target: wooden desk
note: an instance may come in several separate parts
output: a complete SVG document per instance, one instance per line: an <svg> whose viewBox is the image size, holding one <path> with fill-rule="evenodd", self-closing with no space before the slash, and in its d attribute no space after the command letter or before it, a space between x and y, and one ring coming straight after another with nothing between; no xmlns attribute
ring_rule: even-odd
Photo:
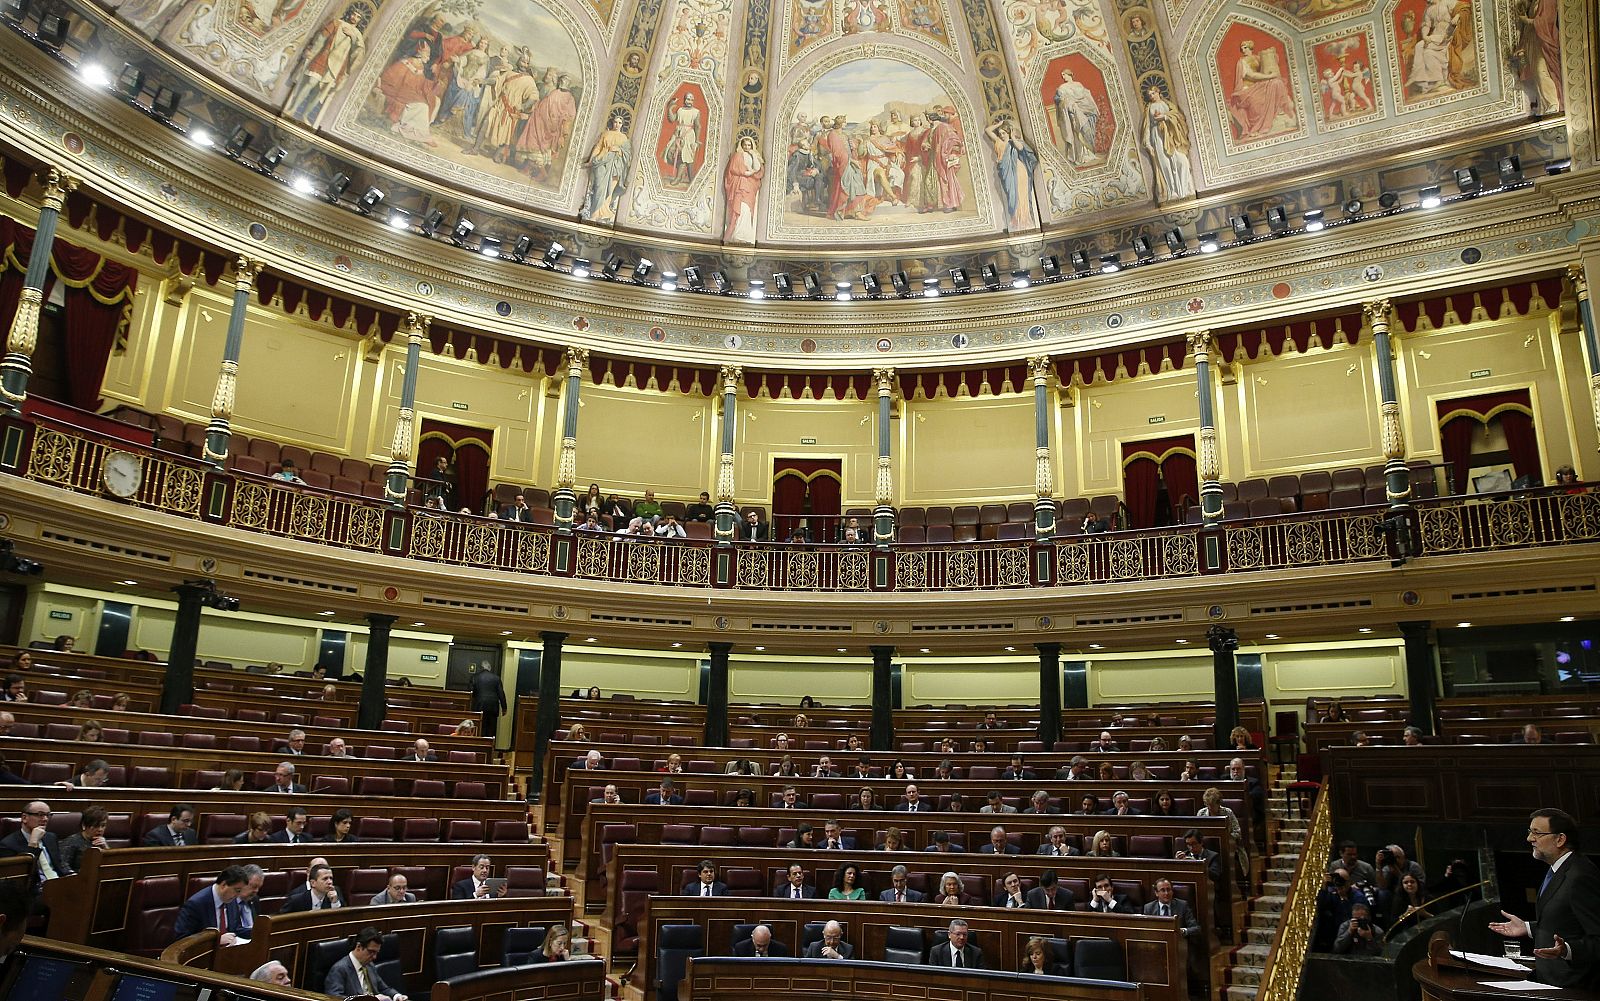
<svg viewBox="0 0 1600 1001"><path fill-rule="evenodd" d="M1405 721L1383 722L1361 721L1344 721L1331 723L1308 723L1303 727L1305 747L1308 753L1316 754L1328 748L1352 746L1355 732L1365 732L1375 745L1402 746L1402 737L1406 725Z"/></svg>
<svg viewBox="0 0 1600 1001"><path fill-rule="evenodd" d="M986 968L1009 971L1020 968L1023 947L1030 937L1111 938L1123 945L1129 980L1141 984L1149 1001L1186 1001L1186 944L1178 929L1176 918L1002 909L915 904L916 925L930 931L945 928L953 917L967 920L974 944L983 950ZM853 945L857 959L882 958L888 927L908 925L907 906L865 901L767 899L757 909L739 897L652 897L640 934L639 963L634 969L633 986L653 990L656 977L656 944L662 924L699 923L705 930L707 956L731 956L733 926L757 920L770 926L776 939L798 954L803 926L812 921L837 918L846 928L845 940ZM909 969L921 974L925 967L898 968L903 979Z"/></svg>
<svg viewBox="0 0 1600 1001"><path fill-rule="evenodd" d="M26 936L18 950L18 956L33 955L90 964L92 979L82 994L83 1001L108 1001L123 973L129 973L210 989L213 997L230 997L238 1001L329 1001L326 994L276 986L248 979L249 970L242 975L224 974L198 968L182 966L81 945L64 943L51 938Z"/></svg>
<svg viewBox="0 0 1600 1001"><path fill-rule="evenodd" d="M1484 982L1526 980L1532 977L1517 977L1501 971L1471 967L1464 961L1450 955L1450 936L1447 930L1434 931L1427 944L1427 954L1413 965L1412 974L1421 991L1422 1001L1486 1001L1491 998L1501 1001L1509 997L1529 998L1535 1001L1596 1001L1600 994L1584 990L1551 987L1534 991L1509 991L1485 985Z"/></svg>
<svg viewBox="0 0 1600 1001"><path fill-rule="evenodd" d="M1524 825L1531 810L1553 806L1585 819L1600 817L1600 745L1545 745L1441 745L1328 748L1323 755L1325 787L1333 795L1330 804L1334 822L1390 823L1408 825L1424 822Z"/></svg>
<svg viewBox="0 0 1600 1001"><path fill-rule="evenodd" d="M748 1001L752 997L767 998L792 997L828 1000L844 998L909 1001L957 998L967 1001L1015 1001L1022 996L1035 1001L1141 1001L1147 996L1142 985L1112 986L1103 982L1057 977L1032 976L977 970L956 970L923 966L911 967L876 962L767 958L701 957L689 960L688 974L678 996L685 1001Z"/></svg>
<svg viewBox="0 0 1600 1001"><path fill-rule="evenodd" d="M605 995L606 964L598 959L575 958L565 962L483 970L454 980L436 982L429 995L431 1001L558 1001L600 1001Z"/></svg>

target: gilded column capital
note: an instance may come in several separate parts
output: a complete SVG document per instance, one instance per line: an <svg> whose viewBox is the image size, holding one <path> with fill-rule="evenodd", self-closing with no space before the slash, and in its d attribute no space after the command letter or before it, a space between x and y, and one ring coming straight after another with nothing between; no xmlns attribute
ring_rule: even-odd
<svg viewBox="0 0 1600 1001"><path fill-rule="evenodd" d="M1578 301L1583 302L1589 300L1589 291L1585 271L1582 265L1577 263L1573 263L1566 266L1566 275L1572 283Z"/></svg>
<svg viewBox="0 0 1600 1001"><path fill-rule="evenodd" d="M1029 372L1036 384L1044 384L1048 379L1052 370L1052 358L1048 355L1037 355L1027 359Z"/></svg>
<svg viewBox="0 0 1600 1001"><path fill-rule="evenodd" d="M430 329L432 316L412 312L408 314L406 322L408 343L419 345Z"/></svg>
<svg viewBox="0 0 1600 1001"><path fill-rule="evenodd" d="M1363 307L1363 314L1376 331L1380 324L1387 331L1391 310L1390 299L1380 299L1365 303Z"/></svg>
<svg viewBox="0 0 1600 1001"><path fill-rule="evenodd" d="M59 212L64 204L65 197L77 189L81 183L78 177L52 165L46 172L44 178L44 191L42 202L44 208Z"/></svg>
<svg viewBox="0 0 1600 1001"><path fill-rule="evenodd" d="M742 367L738 365L724 365L719 368L719 373L722 383L724 393L736 393L738 385L742 379Z"/></svg>
<svg viewBox="0 0 1600 1001"><path fill-rule="evenodd" d="M588 360L589 352L587 348L576 346L569 346L565 353L568 365L568 376L581 376Z"/></svg>
<svg viewBox="0 0 1600 1001"><path fill-rule="evenodd" d="M264 261L241 254L237 257L234 265L235 269L235 290L241 292L250 293L254 291L256 279L265 267Z"/></svg>
<svg viewBox="0 0 1600 1001"><path fill-rule="evenodd" d="M895 370L891 367L873 369L873 378L877 385L880 395L887 395L892 393L895 376Z"/></svg>
<svg viewBox="0 0 1600 1001"><path fill-rule="evenodd" d="M1199 359L1207 355L1213 346L1214 342L1210 330L1189 331L1185 336L1188 350Z"/></svg>

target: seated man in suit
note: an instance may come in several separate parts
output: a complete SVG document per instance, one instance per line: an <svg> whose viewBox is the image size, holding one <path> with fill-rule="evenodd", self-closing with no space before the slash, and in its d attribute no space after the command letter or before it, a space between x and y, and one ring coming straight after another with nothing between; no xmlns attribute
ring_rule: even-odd
<svg viewBox="0 0 1600 1001"><path fill-rule="evenodd" d="M513 503L501 509L498 517L503 520L526 522L532 522L533 518L531 509L528 505L525 496L521 492L514 496Z"/></svg>
<svg viewBox="0 0 1600 1001"><path fill-rule="evenodd" d="M592 803L601 803L615 805L622 803L619 791L615 784L608 784L602 788L602 797L589 801Z"/></svg>
<svg viewBox="0 0 1600 1001"><path fill-rule="evenodd" d="M407 996L385 983L374 966L381 949L382 935L376 927L363 927L357 934L354 947L350 953L335 963L328 973L323 988L325 993L339 998L355 996L373 996L382 1001L408 1001Z"/></svg>
<svg viewBox="0 0 1600 1001"><path fill-rule="evenodd" d="M1022 811L1025 814L1041 815L1060 814L1060 808L1050 805L1050 795L1048 791L1040 789L1031 795L1029 807Z"/></svg>
<svg viewBox="0 0 1600 1001"><path fill-rule="evenodd" d="M414 893L408 891L408 879L403 873L395 873L391 876L385 889L375 894L371 901L371 906L380 906L393 904L412 903L417 899Z"/></svg>
<svg viewBox="0 0 1600 1001"><path fill-rule="evenodd" d="M1075 896L1071 890L1059 884L1058 875L1054 869L1047 869L1040 873L1038 885L1028 891L1025 898L1028 906L1033 909L1070 911L1075 907Z"/></svg>
<svg viewBox="0 0 1600 1001"><path fill-rule="evenodd" d="M230 918L230 928L237 917L236 936L241 939L250 939L259 910L260 894L265 882L265 871L259 864L247 863L240 867L244 872L246 881L234 903L234 910Z"/></svg>
<svg viewBox="0 0 1600 1001"><path fill-rule="evenodd" d="M1109 730L1103 730L1096 741L1091 742L1090 750L1095 752L1108 753L1120 751L1120 747L1113 739Z"/></svg>
<svg viewBox="0 0 1600 1001"><path fill-rule="evenodd" d="M843 928L837 920L829 920L824 926L822 939L811 943L804 951L803 958L853 959L853 946L843 941Z"/></svg>
<svg viewBox="0 0 1600 1001"><path fill-rule="evenodd" d="M343 905L334 882L332 869L322 859L316 859L309 865L306 883L289 892L279 913L293 913L306 911L339 908Z"/></svg>
<svg viewBox="0 0 1600 1001"><path fill-rule="evenodd" d="M657 790L646 795L644 803L648 805L682 805L684 799L677 794L676 787L671 778L663 778Z"/></svg>
<svg viewBox="0 0 1600 1001"><path fill-rule="evenodd" d="M306 830L309 818L308 812L304 808L296 806L287 809L285 813L285 825L283 829L273 833L269 840L277 843L298 844L309 842L313 840Z"/></svg>
<svg viewBox="0 0 1600 1001"><path fill-rule="evenodd" d="M906 786L903 800L895 806L895 810L905 812L920 812L922 807L919 790L915 784L911 783Z"/></svg>
<svg viewBox="0 0 1600 1001"><path fill-rule="evenodd" d="M1252 807L1253 817L1258 824L1265 822L1266 791L1259 778L1247 774L1245 762L1242 758L1236 757L1230 760L1227 771L1227 780L1246 783L1246 792Z"/></svg>
<svg viewBox="0 0 1600 1001"><path fill-rule="evenodd" d="M1145 904L1143 910L1144 915L1177 917L1180 933L1187 939L1199 934L1201 929L1200 923L1187 902L1175 896L1173 884L1169 878L1161 877L1154 882L1155 899Z"/></svg>
<svg viewBox="0 0 1600 1001"><path fill-rule="evenodd" d="M1000 891L996 894L991 906L1011 909L1024 909L1029 906L1024 893L1019 875L1015 871L1004 874Z"/></svg>
<svg viewBox="0 0 1600 1001"><path fill-rule="evenodd" d="M923 850L927 851L945 853L957 853L965 851L964 844L951 839L949 832L941 830L933 832L932 840Z"/></svg>
<svg viewBox="0 0 1600 1001"><path fill-rule="evenodd" d="M1528 723L1523 728L1520 735L1512 740L1511 743L1530 745L1542 744L1542 733L1539 727L1533 723Z"/></svg>
<svg viewBox="0 0 1600 1001"><path fill-rule="evenodd" d="M787 871L787 878L777 884L774 888L772 896L794 899L813 899L816 895L815 887L806 882L804 868L799 864L791 864Z"/></svg>
<svg viewBox="0 0 1600 1001"><path fill-rule="evenodd" d="M1020 854L1020 848L1009 843L1004 827L997 825L991 829L989 842L979 848L979 854Z"/></svg>
<svg viewBox="0 0 1600 1001"><path fill-rule="evenodd" d="M234 945L240 930L236 907L238 899L246 883L246 875L242 866L230 865L222 870L213 884L198 891L187 899L178 912L174 925L174 940L181 939L204 929L214 928L219 931L218 943L223 946Z"/></svg>
<svg viewBox="0 0 1600 1001"><path fill-rule="evenodd" d="M334 737L327 744L324 752L327 756L334 757L346 757L350 756L347 744L343 737Z"/></svg>
<svg viewBox="0 0 1600 1001"><path fill-rule="evenodd" d="M819 847L828 850L840 850L855 849L855 839L843 835L840 823L836 820L829 820L825 822L823 839Z"/></svg>
<svg viewBox="0 0 1600 1001"><path fill-rule="evenodd" d="M1089 772L1087 759L1080 755L1074 755L1069 764L1057 770L1055 777L1060 780L1081 780L1092 779L1093 775Z"/></svg>
<svg viewBox="0 0 1600 1001"><path fill-rule="evenodd" d="M789 956L789 950L784 944L773 940L771 929L762 923L753 929L750 939L740 941L734 947L734 955L740 957L749 957L764 958Z"/></svg>
<svg viewBox="0 0 1600 1001"><path fill-rule="evenodd" d="M969 932L967 922L959 917L950 921L947 931L947 939L933 946L929 954L928 965L949 968L981 968L983 961L982 951L968 942Z"/></svg>
<svg viewBox="0 0 1600 1001"><path fill-rule="evenodd" d="M1047 856L1064 857L1081 855L1080 849L1066 842L1067 834L1065 828L1059 824L1050 828L1045 839L1038 850L1037 854Z"/></svg>
<svg viewBox="0 0 1600 1001"><path fill-rule="evenodd" d="M419 737L415 742L413 752L400 760L415 762L436 762L438 758L436 753L432 751L427 740Z"/></svg>
<svg viewBox="0 0 1600 1001"><path fill-rule="evenodd" d="M1000 791L992 790L987 793L985 805L979 808L978 813L983 814L994 814L1017 813L1017 807L1004 803Z"/></svg>
<svg viewBox="0 0 1600 1001"><path fill-rule="evenodd" d="M1124 894L1115 894L1111 878L1102 872L1094 877L1089 902L1089 910L1098 913L1119 913L1128 914L1137 913L1134 907Z"/></svg>
<svg viewBox="0 0 1600 1001"><path fill-rule="evenodd" d="M1221 879L1221 869L1220 854L1204 845L1203 839L1197 829L1189 829L1183 836L1184 848L1175 854L1177 859L1203 860L1208 863L1207 871L1210 879L1215 882Z"/></svg>
<svg viewBox="0 0 1600 1001"><path fill-rule="evenodd" d="M87 788L102 788L108 786L110 774L108 764L105 760L96 758L89 761L71 783L67 783L68 787Z"/></svg>
<svg viewBox="0 0 1600 1001"><path fill-rule="evenodd" d="M285 740L276 744L273 749L273 753L296 756L305 755L306 733L301 729L292 729Z"/></svg>
<svg viewBox="0 0 1600 1001"><path fill-rule="evenodd" d="M590 749L583 758L576 760L571 767L577 770L601 770L605 768L603 757L599 750Z"/></svg>
<svg viewBox="0 0 1600 1001"><path fill-rule="evenodd" d="M488 899L495 896L503 897L507 895L509 888L507 883L501 883L497 891L492 891L487 883L492 874L492 858L486 854L473 855L471 862L472 874L452 885L450 899Z"/></svg>
<svg viewBox="0 0 1600 1001"><path fill-rule="evenodd" d="M1036 779L1036 773L1025 766L1023 756L1019 754L1012 754L1008 766L1001 776L1005 780L1026 780L1031 781Z"/></svg>
<svg viewBox="0 0 1600 1001"><path fill-rule="evenodd" d="M49 804L42 801L30 801L23 808L20 828L0 840L0 848L8 855L31 855L35 857L35 887L48 880L73 874L62 860L58 837L46 829L52 813ZM5 931L14 930L6 926Z"/></svg>
<svg viewBox="0 0 1600 1001"><path fill-rule="evenodd" d="M808 808L808 804L799 798L796 786L788 785L781 790L779 801L777 805L779 809L791 810Z"/></svg>
<svg viewBox="0 0 1600 1001"><path fill-rule="evenodd" d="M907 867L902 864L896 864L891 871L891 888L881 891L878 897L879 901L892 903L921 902L925 901L925 894L909 887L909 873Z"/></svg>
<svg viewBox="0 0 1600 1001"><path fill-rule="evenodd" d="M709 897L730 895L726 883L716 880L716 865L711 859L701 860L698 869L698 879L685 884L680 895Z"/></svg>
<svg viewBox="0 0 1600 1001"><path fill-rule="evenodd" d="M191 804L177 803L170 808L168 822L147 832L142 842L145 847L164 846L174 847L192 846L199 842L193 827L195 810Z"/></svg>
<svg viewBox="0 0 1600 1001"><path fill-rule="evenodd" d="M295 782L296 769L293 763L284 761L277 766L274 772L274 782L261 790L269 793L292 794L304 794L306 790L304 785Z"/></svg>

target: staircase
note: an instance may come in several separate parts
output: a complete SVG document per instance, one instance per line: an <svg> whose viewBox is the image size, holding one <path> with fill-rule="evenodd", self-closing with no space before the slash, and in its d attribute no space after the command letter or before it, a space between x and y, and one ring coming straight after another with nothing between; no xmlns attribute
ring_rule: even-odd
<svg viewBox="0 0 1600 1001"><path fill-rule="evenodd" d="M1309 820L1297 817L1292 819L1287 814L1285 789L1296 780L1295 765L1279 768L1270 790L1268 806L1268 839L1271 851L1260 893L1249 899L1242 942L1228 955L1223 991L1218 1001L1255 1001L1258 990L1302 847L1307 837Z"/></svg>

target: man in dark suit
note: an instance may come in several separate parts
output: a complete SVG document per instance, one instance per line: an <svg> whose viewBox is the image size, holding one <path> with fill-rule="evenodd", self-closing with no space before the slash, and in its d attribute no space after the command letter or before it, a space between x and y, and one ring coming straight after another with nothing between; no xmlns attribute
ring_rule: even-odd
<svg viewBox="0 0 1600 1001"><path fill-rule="evenodd" d="M485 854L477 854L471 859L472 871L471 875L453 884L450 893L451 899L488 899L495 896L504 897L510 891L507 883L500 884L498 891L491 891L487 881L492 875L492 858Z"/></svg>
<svg viewBox="0 0 1600 1001"><path fill-rule="evenodd" d="M335 997L373 996L382 1001L408 1001L407 997L383 981L374 964L381 950L382 936L376 927L367 926L358 931L352 952L341 958L329 971L323 986L324 992Z"/></svg>
<svg viewBox="0 0 1600 1001"><path fill-rule="evenodd" d="M795 899L812 899L816 897L815 887L805 882L805 875L803 867L798 864L791 864L787 871L787 877L775 885L772 896L777 897Z"/></svg>
<svg viewBox="0 0 1600 1001"><path fill-rule="evenodd" d="M285 825L283 829L275 832L270 836L269 840L276 843L297 844L310 842L312 839L306 830L309 816L306 810L300 807L289 807L285 813Z"/></svg>
<svg viewBox="0 0 1600 1001"><path fill-rule="evenodd" d="M734 947L734 955L738 957L754 957L758 958L785 957L790 955L788 948L782 943L772 939L771 929L765 925L757 925L750 938L739 942Z"/></svg>
<svg viewBox="0 0 1600 1001"><path fill-rule="evenodd" d="M1113 739L1109 730L1103 730L1096 741L1091 742L1090 750L1094 752L1109 753L1120 751L1120 747Z"/></svg>
<svg viewBox="0 0 1600 1001"><path fill-rule="evenodd" d="M415 741L413 753L400 760L411 762L434 762L438 761L437 754L431 749L427 739L419 738Z"/></svg>
<svg viewBox="0 0 1600 1001"><path fill-rule="evenodd" d="M1060 814L1060 809L1051 805L1049 792L1045 790L1037 790L1030 798L1030 806L1021 812L1025 814L1041 815Z"/></svg>
<svg viewBox="0 0 1600 1001"><path fill-rule="evenodd" d="M1030 909L1070 911L1074 909L1075 897L1071 890L1059 884L1058 876L1055 870L1047 869L1040 873L1038 885L1027 892L1025 899Z"/></svg>
<svg viewBox="0 0 1600 1001"><path fill-rule="evenodd" d="M499 519L529 523L533 522L532 511L527 502L524 494L519 493L515 495L513 503L501 509L499 513Z"/></svg>
<svg viewBox="0 0 1600 1001"><path fill-rule="evenodd" d="M0 847L9 855L32 855L35 859L35 885L72 873L62 860L58 837L46 829L52 812L49 804L42 801L31 801L25 805L21 817L21 827L0 840Z"/></svg>
<svg viewBox="0 0 1600 1001"><path fill-rule="evenodd" d="M1115 913L1132 914L1138 912L1125 895L1115 893L1111 878L1103 873L1095 876L1088 903L1090 911L1098 913Z"/></svg>
<svg viewBox="0 0 1600 1001"><path fill-rule="evenodd" d="M809 805L804 801L799 799L796 787L787 784L782 790L777 805L778 809L792 810L807 809Z"/></svg>
<svg viewBox="0 0 1600 1001"><path fill-rule="evenodd" d="M829 920L824 926L822 938L808 945L803 954L803 958L820 958L849 960L853 958L853 945L843 941L843 928L837 920Z"/></svg>
<svg viewBox="0 0 1600 1001"><path fill-rule="evenodd" d="M1578 824L1572 816L1558 809L1546 808L1532 813L1526 838L1534 857L1551 867L1541 885L1535 905L1535 920L1531 922L1503 911L1506 920L1488 925L1497 934L1513 938L1532 937L1534 946L1533 980L1553 986L1591 991L1600 990L1600 870L1577 849Z"/></svg>
<svg viewBox="0 0 1600 1001"><path fill-rule="evenodd" d="M1536 745L1543 744L1542 733L1539 727L1533 723L1528 723L1523 728L1520 734L1509 742L1515 744Z"/></svg>
<svg viewBox="0 0 1600 1001"><path fill-rule="evenodd" d="M296 769L293 763L284 761L277 766L274 772L274 781L262 790L264 792L286 794L304 794L306 790L304 785L295 782Z"/></svg>
<svg viewBox="0 0 1600 1001"><path fill-rule="evenodd" d="M1175 858L1182 859L1202 860L1207 862L1208 877L1215 883L1221 879L1221 868L1220 853L1206 847L1200 834L1197 829L1190 829L1184 833L1184 848L1176 854Z"/></svg>
<svg viewBox="0 0 1600 1001"><path fill-rule="evenodd" d="M178 803L170 808L168 822L147 832L143 840L143 845L147 847L165 846L170 847L192 846L198 843L198 838L193 829L194 815L194 806L184 803Z"/></svg>
<svg viewBox="0 0 1600 1001"><path fill-rule="evenodd" d="M1227 780L1246 783L1246 793L1252 807L1252 814L1257 823L1265 823L1266 791L1261 781L1256 777L1247 774L1246 766L1243 758L1235 757L1229 763L1227 771Z"/></svg>
<svg viewBox="0 0 1600 1001"><path fill-rule="evenodd" d="M1037 854L1045 856L1062 857L1075 856L1081 854L1080 850L1066 842L1067 833L1063 826L1057 825L1050 828L1045 839L1038 850Z"/></svg>
<svg viewBox="0 0 1600 1001"><path fill-rule="evenodd" d="M1024 780L1032 781L1037 778L1036 773L1024 765L1023 757L1019 754L1014 754L1010 759L1010 763L1001 776L1005 780L1017 781Z"/></svg>
<svg viewBox="0 0 1600 1001"><path fill-rule="evenodd" d="M1187 939L1199 934L1201 925L1187 902L1175 896L1172 881L1164 876L1156 880L1154 884L1155 899L1145 904L1143 910L1144 915L1159 916L1174 916L1178 918L1178 924L1181 934Z"/></svg>
<svg viewBox="0 0 1600 1001"><path fill-rule="evenodd" d="M715 863L708 859L699 864L699 879L688 883L681 889L681 895L712 897L729 895L729 890L726 884L717 880Z"/></svg>
<svg viewBox="0 0 1600 1001"><path fill-rule="evenodd" d="M746 541L770 541L770 529L769 525L761 521L757 512L749 511L741 529L740 538Z"/></svg>
<svg viewBox="0 0 1600 1001"><path fill-rule="evenodd" d="M878 899L883 902L895 903L912 902L922 902L926 899L922 892L910 888L908 884L908 868L902 864L897 864L891 871L891 888L880 892Z"/></svg>
<svg viewBox="0 0 1600 1001"><path fill-rule="evenodd" d="M1020 848L1009 843L1004 827L997 825L991 829L989 842L979 848L979 854L1000 854L1005 855L1020 854Z"/></svg>
<svg viewBox="0 0 1600 1001"><path fill-rule="evenodd" d="M314 860L309 868L306 883L296 888L287 895L280 913L286 913L339 908L343 904L335 887L331 868L320 860Z"/></svg>
<svg viewBox="0 0 1600 1001"><path fill-rule="evenodd" d="M936 944L929 951L928 966L951 968L982 968L983 955L981 950L968 942L968 926L966 921L959 918L951 919L948 927L946 940Z"/></svg>
<svg viewBox="0 0 1600 1001"><path fill-rule="evenodd" d="M905 812L921 812L923 805L920 800L920 794L916 785L912 783L907 785L902 801L895 806L894 810Z"/></svg>
<svg viewBox="0 0 1600 1001"><path fill-rule="evenodd" d="M853 850L855 846L855 839L843 835L840 823L836 820L827 820L824 827L824 836L819 847L825 850Z"/></svg>
<svg viewBox="0 0 1600 1001"><path fill-rule="evenodd" d="M480 730L481 735L492 739L496 737L499 717L508 708L502 680L488 662L483 662L471 678L471 706L481 713Z"/></svg>
<svg viewBox="0 0 1600 1001"><path fill-rule="evenodd" d="M1004 874L1000 890L996 894L991 905L995 907L1011 909L1024 909L1028 906L1019 875L1015 871Z"/></svg>
<svg viewBox="0 0 1600 1001"><path fill-rule="evenodd" d="M644 802L648 805L682 805L683 799L676 791L676 787L671 779L663 778L658 789L646 795Z"/></svg>
<svg viewBox="0 0 1600 1001"><path fill-rule="evenodd" d="M222 870L213 884L198 891L187 899L180 909L174 924L174 940L181 939L204 929L215 928L220 932L219 944L226 946L234 944L237 932L241 931L237 914L238 899L245 886L247 879L243 866L229 865Z"/></svg>

